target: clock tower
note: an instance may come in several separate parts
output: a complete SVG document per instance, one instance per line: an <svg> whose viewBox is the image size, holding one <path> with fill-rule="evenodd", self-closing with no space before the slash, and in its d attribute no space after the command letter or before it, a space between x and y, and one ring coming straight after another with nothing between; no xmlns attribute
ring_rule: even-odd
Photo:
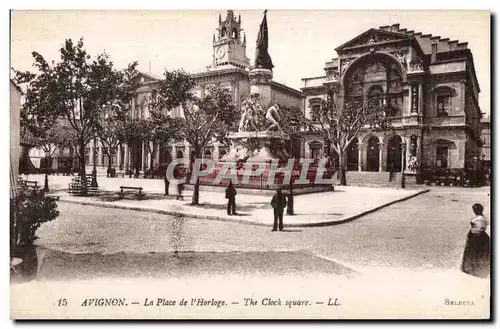
<svg viewBox="0 0 500 329"><path fill-rule="evenodd" d="M226 18L223 22L219 13L219 26L213 36L213 60L212 67L214 68L227 65L233 65L244 69L250 66L250 61L246 56L246 35L241 35L245 33L241 27L241 16L239 15L237 21L232 10L228 10Z"/></svg>

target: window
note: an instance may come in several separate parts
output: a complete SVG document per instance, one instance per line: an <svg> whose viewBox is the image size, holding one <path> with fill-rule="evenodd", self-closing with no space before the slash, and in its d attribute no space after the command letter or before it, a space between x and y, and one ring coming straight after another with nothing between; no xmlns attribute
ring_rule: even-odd
<svg viewBox="0 0 500 329"><path fill-rule="evenodd" d="M101 161L101 165L106 166L108 165L108 161L107 148L103 147L102 148Z"/></svg>
<svg viewBox="0 0 500 329"><path fill-rule="evenodd" d="M437 99L437 116L440 117L444 117L448 116L450 111L451 105L451 96L448 94L438 94Z"/></svg>
<svg viewBox="0 0 500 329"><path fill-rule="evenodd" d="M371 88L368 93L368 101L370 105L375 106L382 106L383 104L383 89L379 86L375 86Z"/></svg>
<svg viewBox="0 0 500 329"><path fill-rule="evenodd" d="M448 147L440 146L441 147L436 147L436 167L441 168L447 168L448 166Z"/></svg>
<svg viewBox="0 0 500 329"><path fill-rule="evenodd" d="M319 104L313 104L311 107L311 120L314 122L319 122L320 119L319 114L321 109L321 105Z"/></svg>
<svg viewBox="0 0 500 329"><path fill-rule="evenodd" d="M115 147L113 148L112 149L112 162L113 166L116 165L117 165L118 161L118 149L119 148Z"/></svg>
<svg viewBox="0 0 500 329"><path fill-rule="evenodd" d="M401 109L403 105L403 97L401 96L393 96L388 99L389 104L389 115L392 116L400 116L401 114Z"/></svg>

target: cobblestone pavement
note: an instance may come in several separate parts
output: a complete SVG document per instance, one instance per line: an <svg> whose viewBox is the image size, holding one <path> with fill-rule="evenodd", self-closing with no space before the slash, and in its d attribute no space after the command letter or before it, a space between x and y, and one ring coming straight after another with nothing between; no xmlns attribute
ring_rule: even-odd
<svg viewBox="0 0 500 329"><path fill-rule="evenodd" d="M185 201L176 200L175 195L163 196L163 180L117 178L99 178L100 189L104 193L97 197L83 197L69 196L63 189L71 177L57 176L52 176L52 182L53 189L51 193L61 196L61 201L91 205L150 211L158 211L164 214L181 213L187 216L224 220L272 226L273 222L273 211L270 205L271 196L267 195L246 194L246 191L240 191L236 198L238 216L227 216L226 209L227 200L224 196L224 190L217 191L200 191L200 203L197 207L190 204L193 192L189 190L184 193ZM364 213L393 202L419 194L422 190L410 190L387 188L374 188L343 186L337 186L334 192L324 192L294 196L294 216L288 216L284 226L305 226L329 224L338 222L342 223ZM137 200L132 196L119 200L117 193L120 185L133 186L142 186L147 195L145 200ZM35 175L30 178L42 183L43 177L39 175ZM170 192L175 194L175 187L171 187Z"/></svg>
<svg viewBox="0 0 500 329"><path fill-rule="evenodd" d="M474 202L482 202L486 209L485 213L489 215L489 190L481 189L470 191L458 189L434 189L428 193L401 203L396 204L348 223L330 227L288 229L284 232L271 232L268 227L251 226L234 223L181 218L164 215L115 209L108 209L60 203L61 216L53 222L44 224L38 231L40 245L67 252L82 253L94 252L107 254L119 252L143 253L148 252L232 252L303 251L353 267L393 267L423 269L450 269L457 268L465 242L465 238L472 215L471 206Z"/></svg>
<svg viewBox="0 0 500 329"><path fill-rule="evenodd" d="M40 271L37 280L11 285L11 311L29 318L39 318L39 314L61 314L56 301L71 292L64 315L80 318L94 315L95 308L79 307L84 299L95 296L113 296L144 302L144 298L166 297L174 299L194 297L222 300L231 306L224 308L149 308L142 305L108 309L106 315L121 318L220 318L285 317L300 318L303 311L305 318L447 318L489 318L490 280L478 279L460 272L459 265L471 216L471 205L475 202L484 203L489 218L489 189L466 190L433 188L431 192L388 207L351 222L335 226L290 229L284 232L271 232L269 228L227 222L173 217L151 213L60 203L61 217L43 225L38 233ZM283 303L292 300L306 300L311 305L309 309L294 307L244 307L244 299L250 297L261 302L264 298L281 299ZM474 306L446 306L448 300L473 302ZM328 308L328 304L337 297L342 306Z"/></svg>

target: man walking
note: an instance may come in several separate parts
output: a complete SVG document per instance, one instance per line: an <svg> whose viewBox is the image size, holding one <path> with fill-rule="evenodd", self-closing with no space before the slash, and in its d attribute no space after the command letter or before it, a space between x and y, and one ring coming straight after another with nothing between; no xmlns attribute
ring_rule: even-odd
<svg viewBox="0 0 500 329"><path fill-rule="evenodd" d="M235 201L235 197L237 193L237 192L232 183L232 181L230 181L229 184L228 188L227 186L225 197L228 199L227 210L227 214L230 215L236 215L235 206L236 206Z"/></svg>
<svg viewBox="0 0 500 329"><path fill-rule="evenodd" d="M283 218L284 208L286 207L287 203L286 197L284 196L280 187L279 187L277 188L276 189L276 193L273 197L271 203L271 204L274 210L274 223L272 231L277 231L278 227L280 231L283 231Z"/></svg>

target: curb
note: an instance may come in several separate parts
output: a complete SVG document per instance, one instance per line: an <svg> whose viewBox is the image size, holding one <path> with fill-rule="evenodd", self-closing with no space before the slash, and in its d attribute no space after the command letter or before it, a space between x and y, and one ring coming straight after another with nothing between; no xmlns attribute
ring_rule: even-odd
<svg viewBox="0 0 500 329"><path fill-rule="evenodd" d="M96 203L88 201L70 200L61 198L58 202L63 202L73 204L87 205L104 208L109 208L129 210L144 212L148 212L181 217L232 222L242 224L267 227L272 227L272 224L265 224L261 222L255 222L211 215L199 215L169 210L148 208L133 206L118 205L105 203ZM312 227L331 226L346 223L399 202L405 201L409 199L430 191L430 189L425 189L413 194L381 205L354 215L345 217L338 220L314 223L308 223L286 224L283 226L288 227Z"/></svg>
<svg viewBox="0 0 500 329"><path fill-rule="evenodd" d="M332 221L313 223L297 224L293 224L283 225L286 227L312 227L331 226L346 223L359 218L365 215L372 213L381 209L397 203L402 202L422 194L426 193L430 191L430 189L426 189L418 192L414 194L395 200L367 210L354 215L345 217L338 220Z"/></svg>

